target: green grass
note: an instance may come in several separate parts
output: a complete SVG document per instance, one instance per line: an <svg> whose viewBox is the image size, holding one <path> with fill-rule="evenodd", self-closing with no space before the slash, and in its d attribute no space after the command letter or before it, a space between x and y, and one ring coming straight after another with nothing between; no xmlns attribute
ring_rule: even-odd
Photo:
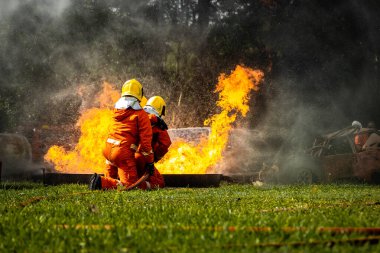
<svg viewBox="0 0 380 253"><path fill-rule="evenodd" d="M86 186L80 185L51 186L47 187L37 184L8 184L0 184L0 252L236 252L380 252L380 243L365 243L355 244L346 240L380 235L364 233L344 233L318 232L318 227L380 227L380 187L359 185L265 186L259 187L248 185L223 185L219 188L201 189L179 188L145 192L138 190L129 192L101 191L84 194L75 194L79 192L87 192ZM259 228L271 228L271 231L255 231ZM293 227L290 231L283 227Z"/></svg>

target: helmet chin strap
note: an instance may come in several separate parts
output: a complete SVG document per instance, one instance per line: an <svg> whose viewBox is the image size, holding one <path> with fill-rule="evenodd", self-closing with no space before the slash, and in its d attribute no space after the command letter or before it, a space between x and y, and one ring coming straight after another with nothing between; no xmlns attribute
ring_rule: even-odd
<svg viewBox="0 0 380 253"><path fill-rule="evenodd" d="M166 106L163 106L162 112L162 116L165 116Z"/></svg>

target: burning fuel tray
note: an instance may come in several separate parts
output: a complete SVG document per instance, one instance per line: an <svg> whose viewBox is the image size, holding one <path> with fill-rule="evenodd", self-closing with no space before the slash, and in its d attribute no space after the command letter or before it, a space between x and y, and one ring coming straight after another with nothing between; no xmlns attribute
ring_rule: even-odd
<svg viewBox="0 0 380 253"><path fill-rule="evenodd" d="M164 179L167 187L219 187L221 179L222 179L222 174L163 174Z"/></svg>
<svg viewBox="0 0 380 253"><path fill-rule="evenodd" d="M163 174L164 179L165 181L166 187L218 187L222 178L222 174ZM79 174L57 173L45 173L42 180L45 185L75 184L88 184L91 174Z"/></svg>

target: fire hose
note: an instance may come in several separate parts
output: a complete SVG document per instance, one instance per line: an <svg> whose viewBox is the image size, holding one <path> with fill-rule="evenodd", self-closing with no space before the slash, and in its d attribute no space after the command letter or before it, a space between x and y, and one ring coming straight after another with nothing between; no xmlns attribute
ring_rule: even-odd
<svg viewBox="0 0 380 253"><path fill-rule="evenodd" d="M141 176L141 178L134 183L127 187L121 190L125 191L130 190L136 187L142 183L142 182L147 180L149 177L149 172L145 172L145 174Z"/></svg>

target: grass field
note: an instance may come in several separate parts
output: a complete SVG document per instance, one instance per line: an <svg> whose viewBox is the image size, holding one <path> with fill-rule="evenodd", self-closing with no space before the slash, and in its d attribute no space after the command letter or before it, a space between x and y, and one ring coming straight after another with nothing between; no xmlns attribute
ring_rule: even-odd
<svg viewBox="0 0 380 253"><path fill-rule="evenodd" d="M86 186L80 185L53 186L47 187L38 184L24 183L3 183L0 187L0 252L274 252L380 252L380 231L354 230L350 228L375 227L380 228L380 186L336 185L285 186L223 185L219 188L200 189L180 188L145 192L138 190L129 192L107 191L88 192ZM335 229L331 227L341 227L346 229Z"/></svg>

